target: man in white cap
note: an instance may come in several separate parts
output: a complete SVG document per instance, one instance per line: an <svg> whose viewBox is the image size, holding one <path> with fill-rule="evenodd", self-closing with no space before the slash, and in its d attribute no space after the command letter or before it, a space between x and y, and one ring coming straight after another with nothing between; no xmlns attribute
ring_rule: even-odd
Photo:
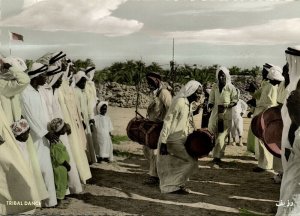
<svg viewBox="0 0 300 216"><path fill-rule="evenodd" d="M21 97L22 114L26 119L30 126L31 130L30 132L35 146L37 150L37 153L42 173L49 195L49 198L43 201L42 205L48 207L52 207L57 204L55 188L54 181L53 170L50 155L50 150L49 141L53 142L59 138L47 129L47 125L50 120L47 114L47 108L44 100L41 96L38 89L46 83L46 73L48 69L48 66L40 63L35 62L29 70L28 74L30 78L30 85L22 92Z"/></svg>
<svg viewBox="0 0 300 216"><path fill-rule="evenodd" d="M32 173L23 157L14 135L11 130L10 125L6 117L6 115L0 103L0 135L1 139L0 144L0 186L1 184L0 193L0 215L13 214L17 214L35 209L35 205L9 205L8 201L39 201L38 193ZM20 70L12 71L12 77L6 72L12 65L5 65L1 60L0 83L0 95L4 95L6 97L10 97L17 94L20 94L24 89L29 84L30 80L28 76Z"/></svg>
<svg viewBox="0 0 300 216"><path fill-rule="evenodd" d="M86 94L84 90L88 79L84 71L79 71L74 75L75 83L75 91L78 108L83 118L83 124L85 128L86 135L87 141L87 155L89 162L89 163L93 163L97 162L96 156L93 143L90 124L92 119L89 118L89 113L88 102Z"/></svg>
<svg viewBox="0 0 300 216"><path fill-rule="evenodd" d="M276 66L272 66L269 70L267 77L268 80L264 85L261 90L261 95L259 99L256 103L256 107L254 112L254 116L255 116L268 109L269 108L277 105L277 95L278 87L279 83L285 79L282 75L282 70L280 67ZM269 170L273 168L273 156L266 148L262 141L257 138L256 139L256 147L258 150L256 153L256 158L258 158L258 166L253 169L254 172L261 172L267 170Z"/></svg>
<svg viewBox="0 0 300 216"><path fill-rule="evenodd" d="M71 61L66 60L63 64L67 63L67 65L63 75L62 84L58 91L58 97L61 108L65 122L69 124L71 128L72 133L68 135L70 145L79 174L81 182L85 184L87 180L91 178L91 174L85 150L86 150L87 142L84 129L82 125L82 118L79 112L78 113L77 105L75 97L74 88L70 86L72 77L73 69Z"/></svg>
<svg viewBox="0 0 300 216"><path fill-rule="evenodd" d="M216 72L216 77L217 83L213 86L209 96L208 108L212 109L211 116L210 116L208 128L210 132L214 133L216 138L216 142L215 146L213 150L213 158L214 166L217 167L221 164L221 159L224 155L226 145L225 143L225 139L229 132L231 127L232 121L232 107L236 106L238 100L238 96L236 88L232 85L230 76L229 71L226 67L220 67Z"/></svg>
<svg viewBox="0 0 300 216"><path fill-rule="evenodd" d="M202 93L202 87L199 82L192 80L187 83L174 98L164 120L164 124L160 135L158 148L159 154L157 157L157 170L160 181L160 189L162 193L188 194L189 192L185 187L185 185L191 175L197 167L197 160L189 155L186 150L185 144L187 137L194 130L191 130L191 124L193 112L191 108L193 102L198 101Z"/></svg>

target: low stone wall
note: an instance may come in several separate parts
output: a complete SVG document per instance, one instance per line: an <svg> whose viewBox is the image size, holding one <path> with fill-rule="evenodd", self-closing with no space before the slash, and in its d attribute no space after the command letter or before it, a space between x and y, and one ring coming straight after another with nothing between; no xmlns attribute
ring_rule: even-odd
<svg viewBox="0 0 300 216"><path fill-rule="evenodd" d="M108 82L103 84L99 84L97 87L97 92L99 100L104 100L109 101L110 105L111 106L127 108L136 107L137 93L135 86L129 86L121 84L114 82ZM247 87L247 82L254 80L254 78L249 76L250 77L242 76L232 76L232 82L241 92L241 98L245 101L249 100L251 97L247 91L243 90ZM147 108L150 100L150 92L148 88L147 83L142 83L141 86L139 100L139 108ZM176 93L180 90L181 86L180 84L176 84L174 88Z"/></svg>

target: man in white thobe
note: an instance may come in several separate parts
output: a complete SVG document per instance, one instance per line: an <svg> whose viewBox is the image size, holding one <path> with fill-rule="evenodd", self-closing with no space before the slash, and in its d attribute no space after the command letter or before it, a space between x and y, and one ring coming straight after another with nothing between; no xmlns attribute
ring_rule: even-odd
<svg viewBox="0 0 300 216"><path fill-rule="evenodd" d="M47 114L47 110L45 102L38 91L39 87L46 83L46 78L47 66L40 63L33 63L32 68L27 72L31 80L29 85L22 93L20 97L21 101L22 110L22 114L26 119L30 126L31 130L30 132L35 146L37 151L38 156L42 174L49 194L49 198L43 201L42 205L48 207L54 207L57 203L56 196L56 192L54 182L54 178L52 165L50 155L50 147L49 140L53 141L58 139L55 135L47 130L47 125L50 121Z"/></svg>
<svg viewBox="0 0 300 216"><path fill-rule="evenodd" d="M72 132L69 136L69 141L70 145L78 170L82 183L86 184L86 180L91 179L91 173L88 162L87 158L86 151L87 142L83 126L82 125L82 118L78 111L73 87L71 87L72 72L69 73L69 70L72 69L70 62L67 69L64 73L61 87L58 90L59 97L59 101L65 122L69 124Z"/></svg>
<svg viewBox="0 0 300 216"><path fill-rule="evenodd" d="M59 118L63 119L63 115L60 104L58 99L59 95L58 89L61 85L63 72L59 66L49 66L47 71L48 81L43 88L39 89L39 91L46 102L48 110L49 119ZM68 173L68 184L70 191L67 192L67 194L72 193L70 194L78 193L82 192L82 188L76 164L72 153L67 134L65 134L60 136L60 139L66 148L69 155L70 159L69 163L72 169Z"/></svg>
<svg viewBox="0 0 300 216"><path fill-rule="evenodd" d="M19 147L12 132L4 111L0 103L0 139L1 137L0 146L0 215L12 214L16 214L35 209L35 205L8 205L7 201L40 201L34 179L33 174L27 165L22 155ZM28 85L30 81L29 76L19 70L15 70L7 71L12 65L1 62L0 83L0 94L8 98L21 93Z"/></svg>
<svg viewBox="0 0 300 216"><path fill-rule="evenodd" d="M164 120L164 124L160 135L158 148L159 150L159 154L157 158L157 170L160 181L160 189L162 193L189 194L188 190L186 190L185 185L191 175L197 169L197 160L188 154L184 145L188 135L192 132L191 128L191 124L193 112L192 107L192 102L199 100L203 88L199 82L192 80L187 83L174 98Z"/></svg>
<svg viewBox="0 0 300 216"><path fill-rule="evenodd" d="M269 108L277 105L277 93L278 85L282 80L283 82L284 78L282 75L282 70L280 67L276 66L272 66L269 71L267 76L268 80L262 87L261 91L261 95L259 99L256 104L256 107L254 112L254 116L255 116L268 109ZM253 169L254 172L260 172L274 168L273 167L273 157L274 157L267 149L262 141L257 138L256 139L256 144L258 151L256 152L256 156L258 159L258 166Z"/></svg>
<svg viewBox="0 0 300 216"><path fill-rule="evenodd" d="M83 123L85 127L86 136L87 140L87 155L89 162L89 163L93 163L97 162L96 156L94 148L92 136L91 131L90 123L94 122L93 119L89 119L89 113L88 102L86 94L84 90L87 82L88 78L83 71L79 71L74 75L75 81L75 93L77 102L76 102L78 107L77 107L82 116L83 120Z"/></svg>

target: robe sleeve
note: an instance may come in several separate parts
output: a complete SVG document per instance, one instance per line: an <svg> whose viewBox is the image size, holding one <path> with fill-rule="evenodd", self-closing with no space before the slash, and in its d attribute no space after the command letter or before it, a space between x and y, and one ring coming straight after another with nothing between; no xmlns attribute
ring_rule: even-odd
<svg viewBox="0 0 300 216"><path fill-rule="evenodd" d="M113 127L112 122L109 116L107 116L108 123L109 131L109 132L113 131L114 128Z"/></svg>
<svg viewBox="0 0 300 216"><path fill-rule="evenodd" d="M171 104L172 100L172 96L170 92L166 89L162 89L161 95L160 93L159 95L160 99L162 103L163 103L166 110L167 112Z"/></svg>
<svg viewBox="0 0 300 216"><path fill-rule="evenodd" d="M245 101L241 100L239 100L241 104L241 109L242 113L245 113L247 111L248 107L248 106Z"/></svg>
<svg viewBox="0 0 300 216"><path fill-rule="evenodd" d="M26 73L18 71L11 71L13 75L15 78L15 80L5 81L7 80L0 79L0 90L1 94L8 98L21 93L27 86L30 82L30 78L29 77Z"/></svg>
<svg viewBox="0 0 300 216"><path fill-rule="evenodd" d="M160 139L159 139L161 143L166 143L168 138L170 134L170 131L172 124L176 124L176 122L180 114L181 109L182 107L180 104L179 100L177 100L172 103L166 116L164 120L163 126L162 130L160 134Z"/></svg>
<svg viewBox="0 0 300 216"><path fill-rule="evenodd" d="M215 104L215 98L216 84L212 87L212 88L209 94L208 104Z"/></svg>
<svg viewBox="0 0 300 216"><path fill-rule="evenodd" d="M235 87L232 85L231 88L230 93L230 97L231 101L230 99L230 104L233 104L238 102L239 101L238 94L238 93Z"/></svg>
<svg viewBox="0 0 300 216"><path fill-rule="evenodd" d="M87 86L88 84L86 91L87 89L86 93L88 105L88 113L89 119L94 119L95 115L94 117L94 107L96 103L96 101L95 101L93 96L94 86L93 87L92 83L88 83Z"/></svg>

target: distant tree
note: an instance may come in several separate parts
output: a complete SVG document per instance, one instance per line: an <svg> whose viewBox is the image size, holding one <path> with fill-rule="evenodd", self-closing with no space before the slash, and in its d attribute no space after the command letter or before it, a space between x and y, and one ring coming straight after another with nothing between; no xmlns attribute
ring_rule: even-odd
<svg viewBox="0 0 300 216"><path fill-rule="evenodd" d="M79 59L74 62L74 66L76 70L76 71L83 70L90 66L95 66L95 65L91 59L87 58L88 59L84 60Z"/></svg>

